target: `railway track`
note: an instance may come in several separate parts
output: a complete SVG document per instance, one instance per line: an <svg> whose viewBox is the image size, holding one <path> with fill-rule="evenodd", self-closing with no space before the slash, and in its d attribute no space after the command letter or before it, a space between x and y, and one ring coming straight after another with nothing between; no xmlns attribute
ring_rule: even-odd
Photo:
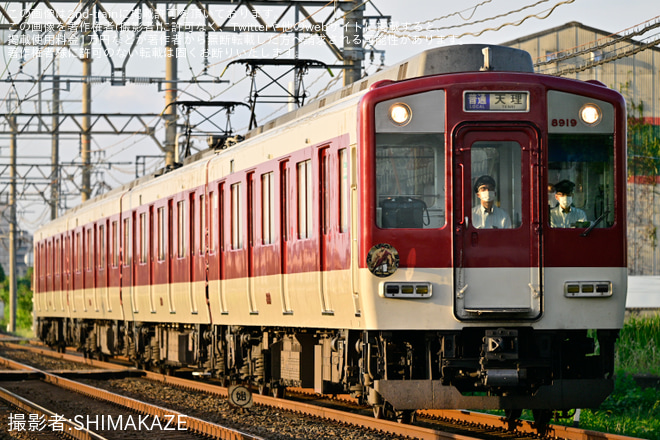
<svg viewBox="0 0 660 440"><path fill-rule="evenodd" d="M268 396L253 395L255 406L249 410L234 409L227 401L228 389L205 382L121 367L115 364L88 359L69 354L57 353L35 347L25 347L1 343L7 354L30 351L38 357L38 362L54 363L58 370L58 379L47 379L43 381L58 384L69 383L61 376L76 374L88 387L99 388L118 396L130 396L135 400L151 406L172 408L172 414L181 414L195 419L211 421L212 425L224 425L237 432L257 438L279 439L300 438L384 439L415 438L423 439L518 438L539 438L539 429L533 423L521 421L509 422L500 417L465 411L421 411L417 413L418 423L414 425L399 424L391 421L373 419L366 410L347 399L341 401L315 396L302 390L292 390L291 394L297 396L297 400L276 399ZM622 440L630 437L596 433L579 429L550 425L543 432L543 437L576 440L598 439L609 440ZM72 372L75 368L90 372L86 374ZM198 431L212 436L207 429ZM215 437L220 438L253 438L249 437ZM45 375L53 374L41 371Z"/></svg>

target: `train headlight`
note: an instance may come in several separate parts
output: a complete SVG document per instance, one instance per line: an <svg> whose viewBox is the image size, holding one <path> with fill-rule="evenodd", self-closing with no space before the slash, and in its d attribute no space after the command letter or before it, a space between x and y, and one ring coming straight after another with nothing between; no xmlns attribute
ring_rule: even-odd
<svg viewBox="0 0 660 440"><path fill-rule="evenodd" d="M589 103L584 105L580 110L580 117L583 122L590 126L597 125L600 121L602 117L602 111L597 105Z"/></svg>
<svg viewBox="0 0 660 440"><path fill-rule="evenodd" d="M395 124L399 126L405 126L410 122L412 117L412 113L411 109L407 104L403 103L394 103L390 108L390 118L393 122Z"/></svg>

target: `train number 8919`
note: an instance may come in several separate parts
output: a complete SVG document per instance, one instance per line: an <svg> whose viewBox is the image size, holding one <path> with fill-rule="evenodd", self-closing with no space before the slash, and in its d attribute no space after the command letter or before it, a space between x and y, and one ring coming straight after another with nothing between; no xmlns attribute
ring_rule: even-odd
<svg viewBox="0 0 660 440"><path fill-rule="evenodd" d="M575 119L566 119L560 118L562 119L556 119L556 118L551 120L551 125L554 127L576 127L577 125L577 120Z"/></svg>

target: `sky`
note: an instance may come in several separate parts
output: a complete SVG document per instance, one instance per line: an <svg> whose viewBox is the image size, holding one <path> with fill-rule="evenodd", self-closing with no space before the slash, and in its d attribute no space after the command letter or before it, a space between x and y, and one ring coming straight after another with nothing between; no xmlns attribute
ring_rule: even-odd
<svg viewBox="0 0 660 440"><path fill-rule="evenodd" d="M377 35L373 63L369 58L365 63L367 73L373 73L383 64L387 67L426 49L441 45L478 43L499 44L574 21L611 33L623 33L652 19L660 20L660 4L655 0L506 0L466 0L459 2L428 0L372 0L375 7L368 5L365 14L371 16L381 14L391 16L389 27L371 20L366 35L372 42ZM198 34L188 34L179 47L183 49L178 61L179 78L219 78L229 61L237 59L241 50L249 57L270 57L283 52L282 58L292 57L291 41L285 37L274 38L245 34L212 35L208 75L203 75L202 43ZM81 75L81 63L74 58L58 58L55 63L51 56L28 57L27 63L20 69L19 57L10 53L12 46L3 46L0 50L0 93L2 110L15 108L15 93L21 98L34 97L22 103L21 112L35 112L37 107L35 96L39 90L33 85L19 83L15 88L5 81L8 77L38 76L39 68L47 73L56 72L61 75ZM100 164L99 180L111 188L134 179L135 166L128 164L138 155L159 155L160 151L153 141L140 136L127 136L123 138L95 137L92 142L92 160ZM160 113L164 107L164 93L155 86L133 85L118 87L105 83L92 86L92 112ZM243 66L234 66L227 69L221 79L230 83L195 86L180 84L180 100L245 100L250 89ZM164 45L153 35L146 35L127 64L127 76L164 77L165 62L160 51ZM44 202L26 194L18 210L22 229L32 231L48 219L49 212ZM35 161L34 157L47 157L50 153L50 138L19 137L19 162ZM340 87L339 72L336 68L332 79L325 71L311 71L305 80L311 98L322 93L328 87ZM330 64L336 61L330 51L317 37L303 41L299 48L301 58L315 58ZM64 112L80 112L80 86L73 83L61 93ZM79 138L61 140L61 161L79 161ZM128 47L127 34L106 33L108 47L117 50ZM110 64L104 56L96 56L92 68L94 75L110 75ZM285 106L273 105L258 113L262 122L283 111ZM8 162L8 137L0 133L0 164ZM106 6L110 13L120 16L130 9L127 4L113 5L109 1ZM49 108L50 83L41 86L42 108ZM238 115L238 122L234 126L239 132L246 127L246 115ZM272 22L280 10L264 11L266 22ZM146 164L153 170L163 165L159 159L149 159ZM72 208L78 201L76 196L67 201L66 208ZM328 16L327 9L314 15L317 20ZM339 21L330 35L339 38ZM123 58L115 55L112 62L121 66ZM0 193L7 189L1 184L4 176L0 176ZM162 130L156 134L163 142Z"/></svg>

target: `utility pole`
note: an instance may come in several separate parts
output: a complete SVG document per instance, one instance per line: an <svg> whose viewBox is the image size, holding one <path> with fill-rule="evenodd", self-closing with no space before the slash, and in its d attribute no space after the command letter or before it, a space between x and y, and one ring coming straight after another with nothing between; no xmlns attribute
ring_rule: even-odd
<svg viewBox="0 0 660 440"><path fill-rule="evenodd" d="M83 115L82 122L81 145L82 175L82 183L81 193L83 202L89 199L91 195L91 123L91 117L88 115L91 113L92 61L92 46L93 4L85 11L86 15L82 23L83 38L82 63L82 73L83 77L82 88L82 111Z"/></svg>
<svg viewBox="0 0 660 440"><path fill-rule="evenodd" d="M344 19L344 33L343 56L345 65L352 66L345 69L344 76L344 86L349 85L361 79L362 63L364 59L363 40L364 12L365 6L361 1L355 0L351 0L353 1L340 3L342 10L346 11Z"/></svg>
<svg viewBox="0 0 660 440"><path fill-rule="evenodd" d="M16 228L17 224L16 213L16 163L17 141L17 134L16 117L11 115L10 120L11 129L10 144L10 186L9 209L9 305L10 309L9 316L9 323L7 329L10 332L14 332L16 328L17 294L16 265Z"/></svg>
<svg viewBox="0 0 660 440"><path fill-rule="evenodd" d="M166 167L173 167L178 160L176 156L180 153L175 151L177 132L177 106L173 104L177 98L177 45L176 36L177 32L176 27L177 26L176 15L168 12L165 59L166 64L165 75L165 88L166 86L165 101L166 109L164 118L165 120L165 143L164 147Z"/></svg>

